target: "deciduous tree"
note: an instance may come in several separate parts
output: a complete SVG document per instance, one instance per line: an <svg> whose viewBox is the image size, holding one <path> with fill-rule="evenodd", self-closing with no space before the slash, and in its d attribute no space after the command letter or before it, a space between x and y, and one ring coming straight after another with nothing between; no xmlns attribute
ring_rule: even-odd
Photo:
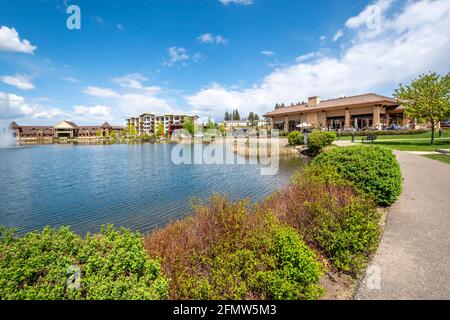
<svg viewBox="0 0 450 320"><path fill-rule="evenodd" d="M195 131L195 126L194 121L192 117L186 117L184 120L183 128L187 130L191 135L194 135Z"/></svg>
<svg viewBox="0 0 450 320"><path fill-rule="evenodd" d="M443 120L450 117L450 72L443 77L435 72L420 75L417 79L412 81L410 85L401 85L395 90L394 95L405 108L405 111L408 117L418 119L425 119L431 126L431 144L433 144L435 139L435 129L438 123Z"/></svg>

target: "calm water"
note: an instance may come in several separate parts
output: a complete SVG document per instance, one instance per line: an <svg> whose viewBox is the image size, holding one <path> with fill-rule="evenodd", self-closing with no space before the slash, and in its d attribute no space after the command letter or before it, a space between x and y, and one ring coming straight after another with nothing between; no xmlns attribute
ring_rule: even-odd
<svg viewBox="0 0 450 320"><path fill-rule="evenodd" d="M255 201L269 194L287 182L293 171L308 162L305 158L292 157L280 160L280 170L276 176L260 176L260 165L173 165L170 158L173 145L167 144L139 144L133 145L118 144L105 146L55 145L23 147L0 149L0 225L4 227L16 227L19 233L40 229L46 225L57 227L64 225L70 225L74 231L81 234L98 231L100 225L109 223L146 232L190 213L189 199L193 197L206 199L216 192L228 194L232 199L247 198Z"/></svg>

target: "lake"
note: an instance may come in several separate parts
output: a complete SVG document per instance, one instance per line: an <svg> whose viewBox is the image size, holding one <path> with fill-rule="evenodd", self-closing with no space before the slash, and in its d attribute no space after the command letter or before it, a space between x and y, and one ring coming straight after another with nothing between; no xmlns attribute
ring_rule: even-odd
<svg viewBox="0 0 450 320"><path fill-rule="evenodd" d="M261 165L174 165L171 160L171 151L174 144L148 144L81 145L63 144L29 146L0 149L0 226L17 228L19 234L40 229L47 225L54 227L69 225L76 233L97 232L101 225L110 223L145 233L189 214L191 210L189 203L192 197L206 199L215 193L226 194L233 199L249 198L252 202L263 198L287 182L294 171L307 163L309 159L301 157L280 158L280 168L276 176L264 176L260 174Z"/></svg>

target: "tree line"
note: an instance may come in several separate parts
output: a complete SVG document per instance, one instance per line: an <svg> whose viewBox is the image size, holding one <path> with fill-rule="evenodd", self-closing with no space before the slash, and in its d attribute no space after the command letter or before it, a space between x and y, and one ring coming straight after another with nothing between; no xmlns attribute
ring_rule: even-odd
<svg viewBox="0 0 450 320"><path fill-rule="evenodd" d="M242 118L242 120L238 110L239 109L233 109L231 113L227 111L225 112L224 121L241 120L255 121L260 120L258 113L250 112L247 118Z"/></svg>

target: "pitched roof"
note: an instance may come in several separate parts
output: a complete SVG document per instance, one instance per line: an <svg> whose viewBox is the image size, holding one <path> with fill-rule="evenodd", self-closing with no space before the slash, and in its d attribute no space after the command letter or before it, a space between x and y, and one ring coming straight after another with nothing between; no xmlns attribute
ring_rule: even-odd
<svg viewBox="0 0 450 320"><path fill-rule="evenodd" d="M61 121L54 126L56 128L67 128L66 124L67 125L71 128L69 129L78 129L79 127L73 122L65 120L64 120L62 121Z"/></svg>
<svg viewBox="0 0 450 320"><path fill-rule="evenodd" d="M78 128L78 124L77 126L74 122L71 121L68 121L66 120L65 122L72 126L74 128Z"/></svg>
<svg viewBox="0 0 450 320"><path fill-rule="evenodd" d="M111 128L112 127L108 122L104 122L101 127L104 128Z"/></svg>
<svg viewBox="0 0 450 320"><path fill-rule="evenodd" d="M44 133L45 134L51 134L53 133L53 129L52 127L44 126L20 126L19 128L21 129L21 133L25 135L34 135L39 131Z"/></svg>
<svg viewBox="0 0 450 320"><path fill-rule="evenodd" d="M12 128L18 128L19 127L18 124L14 121L12 121L9 126Z"/></svg>
<svg viewBox="0 0 450 320"><path fill-rule="evenodd" d="M320 101L319 105L312 107L305 103L287 107L282 107L269 112L263 116L272 116L292 113L307 112L320 110L325 109L353 106L377 104L394 105L398 105L398 103L395 99L388 97L372 93L359 95L339 98Z"/></svg>

